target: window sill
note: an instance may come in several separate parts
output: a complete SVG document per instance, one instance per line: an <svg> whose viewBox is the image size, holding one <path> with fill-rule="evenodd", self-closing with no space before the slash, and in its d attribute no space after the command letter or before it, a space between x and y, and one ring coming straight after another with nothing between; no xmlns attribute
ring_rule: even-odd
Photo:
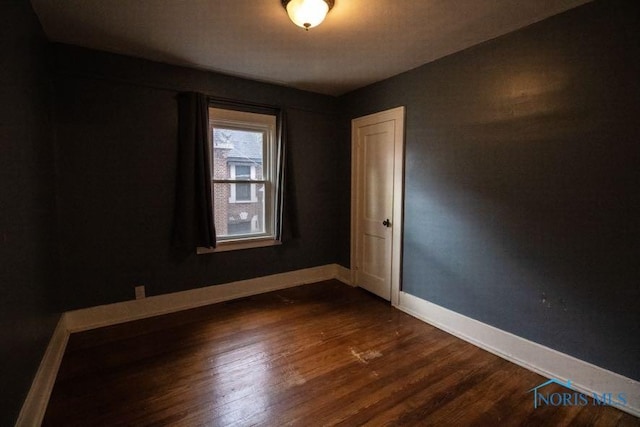
<svg viewBox="0 0 640 427"><path fill-rule="evenodd" d="M281 245L281 241L270 239L267 240L254 240L244 241L222 242L217 244L216 248L212 248L198 247L196 252L198 255L221 252L256 248L267 247Z"/></svg>
<svg viewBox="0 0 640 427"><path fill-rule="evenodd" d="M234 204L248 204L257 203L258 201L258 199L245 200L239 200L229 199L229 203Z"/></svg>

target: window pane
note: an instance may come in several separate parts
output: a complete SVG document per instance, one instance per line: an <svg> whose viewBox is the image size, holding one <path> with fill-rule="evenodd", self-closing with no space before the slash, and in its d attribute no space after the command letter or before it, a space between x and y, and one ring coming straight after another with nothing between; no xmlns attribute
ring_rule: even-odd
<svg viewBox="0 0 640 427"><path fill-rule="evenodd" d="M264 184L244 184L214 183L213 187L214 213L216 232L218 239L248 236L265 233L265 216L264 193ZM231 201L232 189L235 185L236 202L242 199L237 198L241 192L248 191L247 203L235 203ZM255 192L255 202L251 202L251 193ZM247 190L239 190L242 188L247 188Z"/></svg>
<svg viewBox="0 0 640 427"><path fill-rule="evenodd" d="M262 173L263 167L263 153L264 135L262 131L241 130L218 127L213 127L213 179L233 179L230 165L236 163L242 163L242 166L236 164L236 175L246 176L246 180L251 179L250 170L251 166L255 166L255 179L261 180L263 177Z"/></svg>
<svg viewBox="0 0 640 427"><path fill-rule="evenodd" d="M252 184L232 184L235 185L235 191L236 201L250 201L251 199L251 190Z"/></svg>
<svg viewBox="0 0 640 427"><path fill-rule="evenodd" d="M236 165L235 168L235 179L240 180L250 180L251 176L251 167L246 165Z"/></svg>

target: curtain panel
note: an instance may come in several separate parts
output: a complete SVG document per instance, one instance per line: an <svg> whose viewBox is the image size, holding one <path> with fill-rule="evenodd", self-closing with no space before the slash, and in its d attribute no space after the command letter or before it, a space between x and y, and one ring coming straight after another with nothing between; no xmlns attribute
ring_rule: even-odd
<svg viewBox="0 0 640 427"><path fill-rule="evenodd" d="M172 241L173 249L184 254L194 253L197 247L215 248L216 243L216 234L214 229L212 195L208 112L209 102L208 97L204 94L192 92L178 94L178 143L174 223Z"/></svg>

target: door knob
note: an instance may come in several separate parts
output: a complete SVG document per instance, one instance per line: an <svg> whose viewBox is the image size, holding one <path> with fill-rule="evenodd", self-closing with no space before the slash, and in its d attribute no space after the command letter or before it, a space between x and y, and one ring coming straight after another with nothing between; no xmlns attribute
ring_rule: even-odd
<svg viewBox="0 0 640 427"><path fill-rule="evenodd" d="M389 219L385 219L382 223L384 227L390 227L391 225L391 223Z"/></svg>

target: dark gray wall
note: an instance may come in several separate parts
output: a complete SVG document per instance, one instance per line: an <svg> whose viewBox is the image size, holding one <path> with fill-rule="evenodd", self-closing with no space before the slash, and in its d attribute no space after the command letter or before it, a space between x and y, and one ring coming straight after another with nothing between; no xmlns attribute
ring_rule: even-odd
<svg viewBox="0 0 640 427"><path fill-rule="evenodd" d="M61 279L59 307L64 310L133 299L134 285L145 284L149 295L173 292L336 262L337 229L331 220L338 215L341 185L335 173L341 134L337 130L337 102L334 98L237 78L57 44L53 49L55 65L57 160L59 164L59 208ZM178 258L171 257L170 242L174 204L177 124L176 95L180 90L196 90L214 96L249 102L281 105L287 107L290 156L293 168L287 173L295 188L295 196L292 200L298 220L298 234L281 246Z"/></svg>
<svg viewBox="0 0 640 427"><path fill-rule="evenodd" d="M407 106L403 290L449 309L635 379L640 380L640 172L640 82L639 19L637 2L597 1L342 97L349 118L402 105Z"/></svg>
<svg viewBox="0 0 640 427"><path fill-rule="evenodd" d="M50 85L47 77L45 48L46 42L36 17L27 1L0 1L0 252L0 377L1 381L0 402L0 426L13 425L30 385L58 317L48 302L54 290L55 264L54 169L50 131Z"/></svg>

